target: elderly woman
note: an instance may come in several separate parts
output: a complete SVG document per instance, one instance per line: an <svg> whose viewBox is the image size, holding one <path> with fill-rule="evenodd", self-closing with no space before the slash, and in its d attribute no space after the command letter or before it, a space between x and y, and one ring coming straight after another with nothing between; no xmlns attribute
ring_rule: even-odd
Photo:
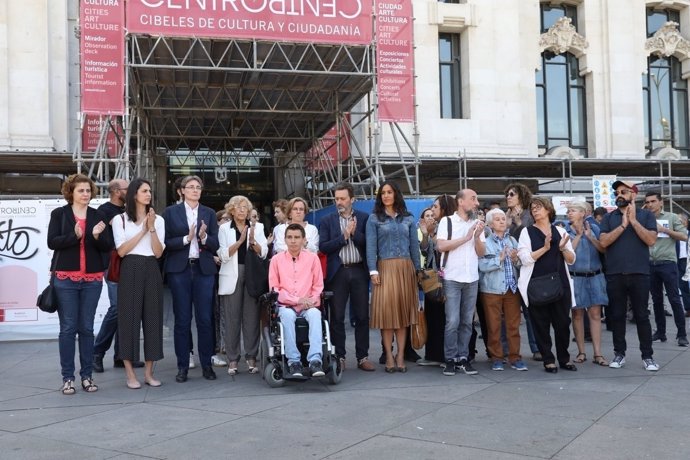
<svg viewBox="0 0 690 460"><path fill-rule="evenodd" d="M569 276L567 265L573 265L576 257L569 238L565 230L554 225L555 211L550 199L546 197L534 196L530 204L530 211L535 223L522 230L519 240L518 252L522 265L519 276L518 285L524 303L530 310L536 341L543 358L545 372L556 373L558 370L552 350L550 327L553 327L556 347L556 356L561 369L576 371L576 367L570 360L568 349L570 339L569 334L569 312L575 301L573 294L572 282ZM542 303L531 302L528 293L528 287L532 279L556 273L561 285L561 294L558 298Z"/></svg>
<svg viewBox="0 0 690 460"><path fill-rule="evenodd" d="M140 347L140 329L143 328L144 344L145 370L144 383L152 387L158 387L162 383L153 376L153 362L163 359L163 282L158 261L165 248L165 224L163 218L157 215L151 206L152 192L150 181L137 177L129 185L126 198L126 212L114 218L112 224L115 246L122 260L120 278L118 285L118 328L120 356L124 363L128 389L140 389L141 385L136 376L132 363L139 361Z"/></svg>
<svg viewBox="0 0 690 460"><path fill-rule="evenodd" d="M238 363L241 355L240 333L243 337L245 356L249 374L259 373L256 361L258 352L260 333L260 310L257 304L257 300L248 293L245 283L246 276L250 276L245 270L245 261L251 250L263 260L267 255L268 249L262 223L253 223L248 219L253 206L246 197L238 195L231 198L225 206L227 214L231 216L231 221L221 225L219 232L219 248L217 253L221 260L218 292L225 319L225 343L229 375L238 374Z"/></svg>
<svg viewBox="0 0 690 460"><path fill-rule="evenodd" d="M48 229L47 240L48 247L54 251L52 266L55 273L54 287L59 307L57 311L59 319L59 338L58 343L63 384L61 390L63 395L73 395L76 391L74 385L75 375L75 339L78 335L81 386L85 392L94 392L99 389L92 379L94 343L93 327L95 315L103 284L103 273L106 269L101 252L110 250L112 243L109 233L104 231L106 218L95 209L88 206L96 191L96 186L90 178L81 174L75 174L68 177L62 187L62 194L69 204L54 209L51 213Z"/></svg>
<svg viewBox="0 0 690 460"><path fill-rule="evenodd" d="M295 223L299 224L305 229L306 237L306 249L314 253L318 253L319 241L319 235L317 227L305 221L305 217L309 210L306 200L300 197L296 197L289 201L287 207L287 216L289 223ZM287 222L278 226L274 230L274 253L281 252L287 250L287 246L285 242L285 230L288 224Z"/></svg>
<svg viewBox="0 0 690 460"><path fill-rule="evenodd" d="M404 361L407 327L416 323L418 304L417 280L414 272L421 271L419 243L415 219L407 210L402 193L394 182L385 181L380 187L377 194L373 212L367 221L366 230L366 247L367 263L372 284L370 328L381 329L385 354L385 372L390 373L407 371ZM397 354L392 354L392 344L394 334L397 345Z"/></svg>
<svg viewBox="0 0 690 460"><path fill-rule="evenodd" d="M571 202L567 208L567 214L570 224L568 230L576 256L576 261L570 268L570 274L573 280L575 295L575 305L572 310L573 329L578 349L578 354L574 362L581 363L586 361L584 341L584 312L587 311L589 319L593 350L593 363L604 366L609 364L602 354L601 347L601 305L608 304L605 276L602 271L600 253L605 252L598 240L600 231L598 226L585 220L588 205L583 202Z"/></svg>
<svg viewBox="0 0 690 460"><path fill-rule="evenodd" d="M507 219L508 231L515 239L519 239L522 229L534 223L533 219L528 208L532 198L532 194L528 187L519 183L511 183L504 190L507 207L506 215ZM532 326L532 322L529 314L529 310L523 304L523 312L528 338L528 342L535 361L542 361L542 356L538 349Z"/></svg>
<svg viewBox="0 0 690 460"><path fill-rule="evenodd" d="M486 218L491 233L486 242L485 255L479 259L479 268L480 272L479 289L481 294L487 328L487 344L488 352L492 361L492 370L499 371L503 370L504 366L503 362L504 358L503 347L501 343L501 330L502 318L505 318L506 335L508 346L508 359L512 368L521 371L526 371L527 367L520 357L520 337L519 328L521 316L520 298L517 285L520 262L517 251L518 243L507 231L507 221L505 213L500 209L492 209L487 213Z"/></svg>

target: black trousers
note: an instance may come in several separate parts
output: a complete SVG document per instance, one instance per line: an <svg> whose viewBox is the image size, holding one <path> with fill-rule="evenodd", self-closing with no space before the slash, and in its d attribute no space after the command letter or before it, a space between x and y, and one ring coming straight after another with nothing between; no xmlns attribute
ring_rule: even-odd
<svg viewBox="0 0 690 460"><path fill-rule="evenodd" d="M350 308L353 313L355 322L355 349L357 361L368 356L369 342L369 275L363 263L351 266L341 266L331 280L326 283L326 288L334 293L333 297L330 302L330 333L336 349L336 354L340 357L345 357L346 353L345 344L345 313L348 297L350 302Z"/></svg>
<svg viewBox="0 0 690 460"><path fill-rule="evenodd" d="M565 290L564 295L557 301L549 304L537 306L529 304L529 312L538 349L542 355L544 365L550 364L554 364L557 358L559 364L565 364L570 361L570 357L568 349L570 340L570 311L572 302L571 295L569 290ZM552 352L551 327L553 327L554 333L554 340L556 348L556 358Z"/></svg>
<svg viewBox="0 0 690 460"><path fill-rule="evenodd" d="M424 306L424 312L427 323L427 341L425 345L425 359L430 361L445 362L444 345L445 317L445 304L442 302L436 302L425 297Z"/></svg>

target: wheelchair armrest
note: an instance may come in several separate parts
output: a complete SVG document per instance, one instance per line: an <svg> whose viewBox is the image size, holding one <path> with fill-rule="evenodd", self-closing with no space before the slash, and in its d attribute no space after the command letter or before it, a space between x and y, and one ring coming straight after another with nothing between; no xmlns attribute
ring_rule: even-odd
<svg viewBox="0 0 690 460"><path fill-rule="evenodd" d="M275 291L270 291L261 295L258 300L259 300L260 305L268 305L272 304L276 302L278 297L278 293Z"/></svg>
<svg viewBox="0 0 690 460"><path fill-rule="evenodd" d="M335 294L331 291L322 291L321 295L321 299L324 300L330 300L334 295Z"/></svg>

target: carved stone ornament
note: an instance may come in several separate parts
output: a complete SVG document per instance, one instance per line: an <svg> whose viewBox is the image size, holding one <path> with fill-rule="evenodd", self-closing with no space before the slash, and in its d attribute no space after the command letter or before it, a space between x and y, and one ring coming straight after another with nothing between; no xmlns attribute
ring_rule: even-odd
<svg viewBox="0 0 690 460"><path fill-rule="evenodd" d="M545 33L541 35L539 40L540 52L549 51L557 55L569 52L578 58L585 54L588 43L584 36L580 35L572 24L570 18L563 17L558 19L554 25Z"/></svg>
<svg viewBox="0 0 690 460"><path fill-rule="evenodd" d="M649 55L653 54L664 57L675 56L681 61L690 58L690 41L686 40L680 33L678 29L678 23L670 21L664 24L652 37L646 40L645 49Z"/></svg>

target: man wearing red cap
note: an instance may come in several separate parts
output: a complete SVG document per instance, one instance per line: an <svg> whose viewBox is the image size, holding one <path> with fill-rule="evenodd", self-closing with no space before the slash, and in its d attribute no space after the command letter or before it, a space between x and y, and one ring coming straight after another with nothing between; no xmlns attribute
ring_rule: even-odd
<svg viewBox="0 0 690 460"><path fill-rule="evenodd" d="M617 209L605 215L601 224L600 244L606 249L606 273L609 304L607 315L611 317L611 324L615 357L608 367L621 368L625 363L626 341L626 311L629 300L635 317L642 360L646 371L658 371L659 367L653 358L652 335L648 307L650 280L649 249L657 240L657 228L655 216L650 211L635 208L635 200L638 190L636 186L630 182L616 180L612 187L615 191Z"/></svg>

